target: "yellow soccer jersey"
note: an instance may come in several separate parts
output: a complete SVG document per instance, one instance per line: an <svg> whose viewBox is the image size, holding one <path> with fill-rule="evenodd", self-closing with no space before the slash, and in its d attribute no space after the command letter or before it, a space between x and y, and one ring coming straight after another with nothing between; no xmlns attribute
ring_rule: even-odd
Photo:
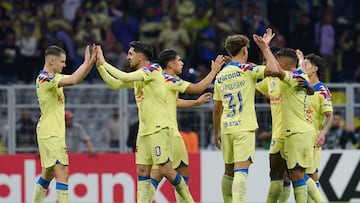
<svg viewBox="0 0 360 203"><path fill-rule="evenodd" d="M320 82L313 86L314 90L314 95L310 96L308 96L306 100L307 106L307 113L308 117L312 120L314 126L317 133L320 132L323 127L323 122L325 121L326 117L324 113L328 111L332 112L333 110L331 93L330 92L326 85L321 82Z"/></svg>
<svg viewBox="0 0 360 203"><path fill-rule="evenodd" d="M242 131L255 131L258 127L257 119L256 117L254 100L255 94L255 86L258 79L264 78L264 74L265 66L258 66L249 63L245 64L241 64L238 62L230 62L219 72L216 78L214 88L214 100L218 101L222 101L223 110L221 118L221 134L227 134Z"/></svg>
<svg viewBox="0 0 360 203"><path fill-rule="evenodd" d="M285 87L282 93L282 103L281 107L282 109L281 113L281 117L284 122L282 122L283 130L287 136L294 133L305 132L310 131L314 129L311 121L306 112L307 107L306 106L306 98L307 96L305 88L298 86L297 78L302 77L308 81L308 77L306 73L299 69L295 71L286 71L285 77L283 80Z"/></svg>
<svg viewBox="0 0 360 203"><path fill-rule="evenodd" d="M186 81L183 80L177 76L168 74L166 72L162 72L165 80L166 88L166 103L168 112L170 116L171 127L175 129L176 130L178 130L177 118L176 107L176 100L177 102L179 92L184 93L190 83Z"/></svg>
<svg viewBox="0 0 360 203"><path fill-rule="evenodd" d="M256 89L263 94L269 94L271 112L272 120L272 138L283 138L284 134L282 130L281 121L281 102L282 100L281 93L283 90L284 86L281 80L277 77L266 77L266 78L256 84Z"/></svg>
<svg viewBox="0 0 360 203"><path fill-rule="evenodd" d="M145 135L152 134L166 127L170 127L169 117L169 113L167 111L165 94L166 90L164 78L162 74L162 68L157 64L149 64L141 69L137 70L143 76L144 80L142 81L134 81L134 90L136 101L138 107L139 123L139 128L138 135L141 136Z"/></svg>
<svg viewBox="0 0 360 203"><path fill-rule="evenodd" d="M38 138L41 139L55 136L58 137L65 137L65 126L64 109L65 99L62 86L59 89L58 85L59 81L65 75L59 74L49 74L48 72L41 70L36 80L36 88L39 105L41 114L37 127Z"/></svg>

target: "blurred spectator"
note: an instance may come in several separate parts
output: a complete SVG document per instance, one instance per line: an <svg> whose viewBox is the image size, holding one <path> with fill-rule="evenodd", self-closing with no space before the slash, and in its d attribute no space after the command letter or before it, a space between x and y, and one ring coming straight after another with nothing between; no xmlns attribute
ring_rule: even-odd
<svg viewBox="0 0 360 203"><path fill-rule="evenodd" d="M357 142L354 132L353 131L350 126L347 125L339 112L334 112L333 116L332 125L326 137L325 142L323 146L323 149L344 149L349 148L348 144L349 140L354 146Z"/></svg>
<svg viewBox="0 0 360 203"><path fill-rule="evenodd" d="M0 46L4 44L6 37L7 33L11 32L12 33L16 32L13 30L10 16L6 15L3 16L0 16Z"/></svg>
<svg viewBox="0 0 360 203"><path fill-rule="evenodd" d="M171 24L170 28L166 28L161 31L159 36L158 39L158 46L157 51L159 51L165 49L174 49L181 57L181 58L185 59L187 55L186 50L187 46L190 45L190 39L188 34L185 28L181 25L181 21L180 20L176 18L172 18L171 20Z"/></svg>
<svg viewBox="0 0 360 203"><path fill-rule="evenodd" d="M67 151L70 153L81 153L82 149L81 144L84 143L90 155L95 155L95 150L91 141L83 126L79 123L78 122L74 122L73 117L74 117L72 112L68 110L66 111L65 112L65 119L66 133L65 138L66 136L66 141Z"/></svg>
<svg viewBox="0 0 360 203"><path fill-rule="evenodd" d="M114 47L115 45L118 41L115 36L115 35L112 30L112 22L109 18L107 21L102 24L101 29L101 34L102 48L104 52L105 55L110 52L114 50ZM115 63L114 65L116 65Z"/></svg>
<svg viewBox="0 0 360 203"><path fill-rule="evenodd" d="M119 149L120 143L120 136L122 136L121 132L120 131L120 119L119 114L117 110L115 110L112 115L110 119L108 120L106 129L105 130L105 143L108 148L112 148Z"/></svg>
<svg viewBox="0 0 360 203"><path fill-rule="evenodd" d="M186 148L188 153L195 153L199 152L199 137L197 133L191 129L186 118L182 118L179 122L179 131L182 136L185 143Z"/></svg>
<svg viewBox="0 0 360 203"><path fill-rule="evenodd" d="M17 80L17 74L19 73L18 64L19 66L18 60L20 57L20 52L19 48L15 43L16 38L15 37L15 33L13 32L7 32L5 36L5 43L2 45L0 45L0 84L8 84L15 83L19 80Z"/></svg>
<svg viewBox="0 0 360 203"><path fill-rule="evenodd" d="M196 4L194 16L190 19L188 24L187 29L189 31L190 35L191 42L195 42L196 41L197 33L201 30L208 26L209 22L209 15L207 14L207 10L205 6L206 5L198 4L197 6ZM182 58L184 57L182 56L181 56Z"/></svg>
<svg viewBox="0 0 360 203"><path fill-rule="evenodd" d="M75 19L75 15L77 10L81 5L81 0L64 0L62 4L62 9L64 18L68 21L71 22Z"/></svg>
<svg viewBox="0 0 360 203"><path fill-rule="evenodd" d="M292 47L301 50L305 55L307 54L314 53L316 49L316 45L314 39L314 33L315 33L314 29L314 25L312 22L311 15L305 13L301 15L299 23L298 23L293 31L292 31L289 39L290 43L290 47Z"/></svg>
<svg viewBox="0 0 360 203"><path fill-rule="evenodd" d="M140 22L139 33L139 40L142 41L146 42L152 46L155 46L158 37L162 29L164 29L159 15L156 15L155 7L153 6L147 6L145 11L145 15L143 19L142 18Z"/></svg>
<svg viewBox="0 0 360 203"><path fill-rule="evenodd" d="M272 39L270 43L270 47L285 48L286 46L286 39L284 35L279 31L277 27L272 27L273 31L274 34L275 32L275 35L273 39Z"/></svg>
<svg viewBox="0 0 360 203"><path fill-rule="evenodd" d="M109 61L109 63L113 64L115 67L119 68L124 71L130 66L128 61L127 58L127 53L124 51L123 46L120 41L116 41L112 50L104 54Z"/></svg>
<svg viewBox="0 0 360 203"><path fill-rule="evenodd" d="M342 69L340 73L341 77L341 81L348 82L360 82L360 34L359 34L355 37L355 41L354 44L348 51L344 52L342 59L342 63L343 65Z"/></svg>
<svg viewBox="0 0 360 203"><path fill-rule="evenodd" d="M32 118L30 109L25 108L21 110L19 119L16 122L16 144L17 148L35 148L36 146L36 135L35 131L36 127L36 123L34 119Z"/></svg>
<svg viewBox="0 0 360 203"><path fill-rule="evenodd" d="M189 21L194 13L195 9L195 4L193 0L176 0L175 3L177 10L177 17L183 21L184 23L188 24Z"/></svg>
<svg viewBox="0 0 360 203"><path fill-rule="evenodd" d="M33 34L33 29L31 24L29 24L23 23L22 26L21 33L20 37L16 40L16 44L19 48L20 50L20 54L19 63L23 65L19 66L20 69L19 72L19 79L28 84L30 82L34 83L37 73L35 70L35 63L34 65L35 60L34 58L36 50L38 45L38 41L34 35Z"/></svg>
<svg viewBox="0 0 360 203"><path fill-rule="evenodd" d="M298 7L297 1L285 0L268 0L267 3L267 7L268 19L270 22L271 26L277 27L279 31L279 32L283 34L285 38L289 37L290 30L290 26L291 14L292 9L297 9Z"/></svg>
<svg viewBox="0 0 360 203"><path fill-rule="evenodd" d="M128 46L131 41L135 41L138 40L139 36L139 23L135 17L131 16L130 17L128 10L124 10L123 15L123 16L118 18L113 21L112 28L115 35L118 41L119 41L123 44L124 48L124 50L128 50L129 48Z"/></svg>
<svg viewBox="0 0 360 203"><path fill-rule="evenodd" d="M79 29L76 34L75 37L75 41L77 48L77 54L82 58L84 57L85 49L87 45L95 43L96 44L101 44L102 40L101 35L98 29L94 29L94 25L93 20L89 17L85 19L85 23L83 29Z"/></svg>
<svg viewBox="0 0 360 203"><path fill-rule="evenodd" d="M127 139L127 146L132 149L133 152L135 152L136 148L136 140L138 132L139 125L139 121L137 119L137 121L130 125L129 129L129 133Z"/></svg>
<svg viewBox="0 0 360 203"><path fill-rule="evenodd" d="M197 56L195 56L196 60L199 64L203 63L204 64L210 64L210 61L216 58L216 57L220 51L219 47L222 47L224 41L224 37L231 33L231 28L228 24L220 22L219 23L219 19L215 16L212 16L210 19L208 26L207 26L199 32L199 34L195 43L195 47L199 49L198 52Z"/></svg>
<svg viewBox="0 0 360 203"><path fill-rule="evenodd" d="M331 73L334 73L334 65L335 59L334 61L335 36L335 32L334 27L332 21L333 16L332 11L329 9L324 12L324 13L321 18L321 21L316 23L315 28L315 40L319 47L319 54L323 57L326 62L326 68L324 71L325 75L324 82L331 82Z"/></svg>

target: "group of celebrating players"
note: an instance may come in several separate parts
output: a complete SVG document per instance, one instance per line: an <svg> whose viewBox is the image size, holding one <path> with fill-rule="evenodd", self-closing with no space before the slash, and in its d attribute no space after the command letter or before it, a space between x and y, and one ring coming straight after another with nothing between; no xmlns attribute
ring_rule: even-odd
<svg viewBox="0 0 360 203"><path fill-rule="evenodd" d="M64 98L63 87L77 84L83 80L95 64L100 76L111 89L133 88L138 109L139 127L136 143L137 187L137 202L152 203L158 185L164 176L174 187L177 202L194 202L188 187L189 177L189 161L184 142L178 130L176 109L201 105L211 99L212 93L205 93L195 100L185 100L178 98L179 93L201 94L215 78L213 98L214 102L213 119L215 146L222 150L225 168L221 186L224 202L245 203L247 177L250 165L254 162L255 142L255 132L258 128L254 101L256 90L267 96L270 100L272 119L272 143L270 149L270 187L266 202L287 202L290 192L289 186L292 181L296 202L323 202L318 186L317 169L319 165L320 150L331 122L332 116L331 94L325 85L319 81L318 72L325 66L324 62L319 56L312 54L304 57L301 51L285 48L272 53L269 44L274 35L268 28L263 36L253 35L253 39L263 54L266 65L257 65L247 62L250 40L244 35L237 34L226 37L225 48L229 56L219 55L211 64L211 70L205 78L196 84L178 78L182 71L184 63L178 53L171 49L164 49L158 56L158 63L152 63L153 48L145 42L137 41L131 42L127 57L133 72L126 73L106 62L100 45L93 45L91 54L89 45L86 49L84 62L72 75L60 74L66 63L66 53L62 48L52 45L45 50L45 63L36 80L37 93L41 114L37 127L37 138L41 160L42 174L35 186L32 203L43 203L50 182L55 176L58 203L69 203L68 191L69 163L65 142Z"/></svg>

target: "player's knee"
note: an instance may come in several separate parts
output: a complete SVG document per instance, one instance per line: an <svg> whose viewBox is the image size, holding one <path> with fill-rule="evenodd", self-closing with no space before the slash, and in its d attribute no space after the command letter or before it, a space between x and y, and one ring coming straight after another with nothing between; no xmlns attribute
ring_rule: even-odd
<svg viewBox="0 0 360 203"><path fill-rule="evenodd" d="M184 177L189 177L190 173L189 168L187 165L181 164L180 166L176 168L176 171L181 175Z"/></svg>
<svg viewBox="0 0 360 203"><path fill-rule="evenodd" d="M235 176L234 175L234 164L225 164L225 174L231 177Z"/></svg>
<svg viewBox="0 0 360 203"><path fill-rule="evenodd" d="M304 178L305 170L302 168L297 168L289 170L289 176L292 181L296 181Z"/></svg>
<svg viewBox="0 0 360 203"><path fill-rule="evenodd" d="M139 165L137 165L137 175L140 176L150 176L150 174L151 166Z"/></svg>
<svg viewBox="0 0 360 203"><path fill-rule="evenodd" d="M284 175L283 171L271 169L270 172L270 177L272 178L283 179L283 173Z"/></svg>

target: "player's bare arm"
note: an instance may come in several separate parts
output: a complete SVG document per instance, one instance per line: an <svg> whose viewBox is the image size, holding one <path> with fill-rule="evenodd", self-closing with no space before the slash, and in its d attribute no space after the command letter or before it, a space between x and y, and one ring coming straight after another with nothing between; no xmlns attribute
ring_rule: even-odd
<svg viewBox="0 0 360 203"><path fill-rule="evenodd" d="M203 104L204 103L209 102L212 96L212 93L208 92L201 95L198 99L194 100L186 100L178 98L176 102L177 107L180 108L186 108L190 107L199 106Z"/></svg>
<svg viewBox="0 0 360 203"><path fill-rule="evenodd" d="M220 101L214 101L213 116L214 140L214 146L215 144L216 148L221 149L221 141L220 130L222 110L222 102Z"/></svg>
<svg viewBox="0 0 360 203"><path fill-rule="evenodd" d="M218 55L214 62L212 59L211 64L211 70L209 74L202 80L198 83L194 84L195 83L190 83L188 87L185 92L186 93L190 93L195 94L203 92L210 84L213 80L218 72L220 71L221 67L225 64L226 60L224 56L222 55Z"/></svg>
<svg viewBox="0 0 360 203"><path fill-rule="evenodd" d="M58 84L59 87L70 86L79 83L87 76L96 60L96 56L97 54L96 49L98 48L94 45L92 45L92 55L90 52L90 48L89 44L86 48L85 52L85 56L83 64L71 75L69 77L65 77L60 80Z"/></svg>
<svg viewBox="0 0 360 203"><path fill-rule="evenodd" d="M305 79L301 77L299 78L297 78L299 86L304 87L306 90L307 95L312 95L314 94L314 90L312 86L310 86L310 82ZM299 68L304 72L305 72L304 65L305 59L302 51L298 49L297 48L296 53L299 63Z"/></svg>
<svg viewBox="0 0 360 203"><path fill-rule="evenodd" d="M97 53L98 55L96 64L99 71L101 71L101 69L104 69L112 75L115 79L120 80L125 83L128 82L136 81L140 81L143 80L143 76L137 71L129 73L124 72L115 67L108 63L106 61L104 57L103 52L101 48L101 46L97 46Z"/></svg>
<svg viewBox="0 0 360 203"><path fill-rule="evenodd" d="M328 111L324 113L326 117L325 121L324 121L322 130L321 130L317 136L317 141L316 143L317 147L322 147L325 141L326 137L327 134L331 126L332 121L333 117L333 112L329 111Z"/></svg>
<svg viewBox="0 0 360 203"><path fill-rule="evenodd" d="M283 79L285 77L285 73L281 68L278 62L272 53L269 46L266 42L265 40L268 40L267 37L268 36L261 37L255 34L253 36L254 41L260 49L264 56L267 62L265 72L265 76L277 76L281 78L279 79Z"/></svg>

